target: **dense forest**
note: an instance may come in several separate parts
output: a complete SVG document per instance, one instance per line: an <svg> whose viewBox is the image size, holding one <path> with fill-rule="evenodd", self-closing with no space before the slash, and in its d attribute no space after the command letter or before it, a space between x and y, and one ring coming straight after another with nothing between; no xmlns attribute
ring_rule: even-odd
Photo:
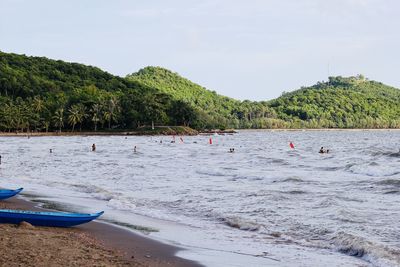
<svg viewBox="0 0 400 267"><path fill-rule="evenodd" d="M274 112L265 101L260 102L240 101L224 96L218 95L215 91L211 91L180 76L166 69L158 67L147 67L125 77L129 80L143 84L156 89L171 96L173 99L187 103L196 110L196 119L192 125L196 128L265 128L268 126L272 126L273 120L267 123L268 118L272 119L276 117Z"/></svg>
<svg viewBox="0 0 400 267"><path fill-rule="evenodd" d="M0 130L5 131L55 131L84 129L89 130L134 129L143 125L148 125L152 123L165 125L172 124L180 125L189 122L195 113L193 109L184 102L173 100L170 96L155 89L142 84L112 75L97 68L74 63L69 63L37 57L30 57L0 52Z"/></svg>
<svg viewBox="0 0 400 267"><path fill-rule="evenodd" d="M168 70L158 67L146 67L138 72L127 76L127 79L150 86L170 95L175 99L184 101L197 110L200 128L213 126L239 128L400 128L400 90L374 81L370 81L361 75L354 77L329 77L328 82L320 82L313 86L304 88L290 93L285 93L279 98L266 102L239 101L219 95L200 86Z"/></svg>
<svg viewBox="0 0 400 267"><path fill-rule="evenodd" d="M213 91L208 90L168 70L158 67L147 67L124 78L112 75L95 67L38 57L32 57L0 52L0 131L74 131L87 130L94 131L133 130L143 126L156 125L183 125L198 129L257 128L400 128L400 90L366 79L362 76L345 78L341 77L330 77L328 81L285 94L275 100L258 102L240 101L220 95Z"/></svg>
<svg viewBox="0 0 400 267"><path fill-rule="evenodd" d="M340 77L330 77L327 82L321 83L289 93L286 93L277 99L270 101L269 106L275 110L279 118L287 123L287 127L296 128L400 128L400 90L383 84L379 82L370 81L361 75L346 78Z"/></svg>

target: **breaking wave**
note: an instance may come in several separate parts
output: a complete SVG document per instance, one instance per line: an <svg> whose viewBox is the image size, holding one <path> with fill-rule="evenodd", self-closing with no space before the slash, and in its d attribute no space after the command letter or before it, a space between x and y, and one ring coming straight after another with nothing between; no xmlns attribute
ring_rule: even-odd
<svg viewBox="0 0 400 267"><path fill-rule="evenodd" d="M380 244L372 242L362 237L357 236L343 232L339 232L336 237L332 239L335 249L340 252L350 256L362 258L364 260L376 266L399 266L400 262L400 250Z"/></svg>
<svg viewBox="0 0 400 267"><path fill-rule="evenodd" d="M255 222L249 221L245 219L238 217L233 216L235 217L228 217L219 219L226 225L230 227L240 229L238 230L251 231L258 231L261 227L261 225Z"/></svg>

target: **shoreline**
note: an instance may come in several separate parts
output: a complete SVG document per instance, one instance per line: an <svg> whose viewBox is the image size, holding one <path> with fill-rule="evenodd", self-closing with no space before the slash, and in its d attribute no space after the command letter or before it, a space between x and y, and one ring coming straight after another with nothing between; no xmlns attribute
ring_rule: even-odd
<svg viewBox="0 0 400 267"><path fill-rule="evenodd" d="M203 265L196 262L184 259L176 256L177 252L184 249L171 245L162 243L134 232L130 230L104 222L93 221L76 227L66 228L36 227L25 229L18 225L4 224L0 224L1 229L10 235L12 239L21 235L20 231L31 231L28 234L24 233L31 242L53 242L52 246L56 249L60 250L65 242L75 243L73 246L91 247L89 250L84 249L83 256L81 251L71 251L65 255L65 263L59 262L62 265L69 265L69 257L78 258L82 258L80 262L72 266L78 266L84 264L88 264L87 260L90 259L89 264L103 265L108 266L147 266L152 267L173 266L182 267L186 266L191 267L198 267ZM34 202L19 197L15 197L7 200L0 201L0 207L3 209L26 209L40 211L48 210L36 206ZM7 252L7 259L6 263L10 266L18 265L22 261L21 254L25 255L27 248L24 248L24 244L30 244L21 236L22 241L17 248ZM39 247L35 247L29 246L29 253L40 258L54 258L59 257L50 251L42 252ZM7 247L7 238L0 239L0 248ZM58 240L61 235L63 240ZM105 258L98 257L100 255Z"/></svg>
<svg viewBox="0 0 400 267"><path fill-rule="evenodd" d="M287 128L289 129L283 128L279 128L275 129L238 129L238 131L400 131L400 128Z"/></svg>
<svg viewBox="0 0 400 267"><path fill-rule="evenodd" d="M122 131L118 132L69 132L31 132L33 133L21 132L17 133L13 132L0 132L0 137L46 137L53 136L57 137L78 136L145 136L171 136L175 135L180 136L187 136L210 135L216 134L221 135L229 135L245 131L253 132L258 131L275 132L275 131L279 132L286 131L294 132L301 131L311 131L309 132L318 131L400 131L400 128L295 128L297 129L289 128L278 128L274 129L237 129L225 131L200 131L194 135L193 133L189 134L183 133L184 134L161 133L157 133L151 134L148 132Z"/></svg>

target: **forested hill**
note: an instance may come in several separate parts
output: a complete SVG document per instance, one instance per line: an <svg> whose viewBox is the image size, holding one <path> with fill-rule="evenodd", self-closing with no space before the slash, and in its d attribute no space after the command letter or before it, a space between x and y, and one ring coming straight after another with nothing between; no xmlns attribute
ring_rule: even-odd
<svg viewBox="0 0 400 267"><path fill-rule="evenodd" d="M257 102L236 100L216 94L168 70L158 67L147 67L124 78L112 75L95 67L49 59L42 57L31 57L0 52L0 131L21 131L34 130L38 131L57 130L118 130L133 129L145 125L186 125L197 129L228 128L319 128L323 127L336 128L400 128L400 90L373 81L369 81L361 76L345 78L339 77L330 77L329 82L321 83L285 94L274 100Z"/></svg>
<svg viewBox="0 0 400 267"><path fill-rule="evenodd" d="M30 57L0 52L0 131L18 131L35 130L40 131L69 129L74 131L77 127L87 130L110 129L131 129L143 125L149 125L153 122L160 125L181 125L189 122L194 115L194 110L184 103L176 101L170 96L143 84L112 75L97 68L80 64L53 60L42 57Z"/></svg>
<svg viewBox="0 0 400 267"><path fill-rule="evenodd" d="M191 102L204 108L212 104L222 107L239 104L239 101L225 96L219 95L214 91L207 90L207 89L165 68L148 66L133 74L127 75L127 79L139 82L158 89L172 96L177 99Z"/></svg>
<svg viewBox="0 0 400 267"><path fill-rule="evenodd" d="M215 91L211 91L183 77L178 74L164 68L148 66L132 74L126 76L127 80L135 81L156 89L171 96L174 99L187 103L196 110L197 118L195 126L202 128L261 128L266 126L264 119L268 117L274 117L271 109L267 106L266 102L239 101L228 97L217 94Z"/></svg>
<svg viewBox="0 0 400 267"><path fill-rule="evenodd" d="M370 81L361 75L346 78L340 77L330 77L328 82L322 83L317 83L316 85L285 94L278 98L269 102L269 106L274 109L278 117L288 123L288 126L298 128L308 127L309 128L400 128L400 90L375 81Z"/></svg>
<svg viewBox="0 0 400 267"><path fill-rule="evenodd" d="M361 75L353 77L330 77L328 82L318 82L315 86L305 87L290 93L286 93L277 99L266 102L239 101L219 95L200 86L168 70L158 67L147 67L137 72L127 76L127 79L150 86L170 95L175 99L184 101L192 106L201 114L205 114L213 120L221 121L220 115L225 118L225 122L214 124L219 124L242 128L400 128L400 90L374 81L370 81Z"/></svg>
<svg viewBox="0 0 400 267"><path fill-rule="evenodd" d="M211 91L187 79L182 77L178 74L166 69L159 67L146 67L133 74L128 75L127 79L138 82L157 89L172 96L175 99L185 101L191 103L199 108L206 110L207 109L212 110L220 114L229 115L235 106L239 105L240 101L225 96L219 95L214 91Z"/></svg>

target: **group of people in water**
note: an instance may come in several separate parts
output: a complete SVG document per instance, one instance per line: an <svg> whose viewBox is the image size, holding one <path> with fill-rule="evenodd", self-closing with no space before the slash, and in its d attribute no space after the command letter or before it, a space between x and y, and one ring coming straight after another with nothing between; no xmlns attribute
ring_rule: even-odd
<svg viewBox="0 0 400 267"><path fill-rule="evenodd" d="M328 149L324 149L324 147L321 147L319 151L320 154L325 154L329 153L330 150ZM96 145L97 144L93 143L91 148L93 152L96 151ZM235 152L235 148L229 148L228 154L229 153L233 153ZM134 153L138 152L137 151L137 147L135 145L133 149ZM291 142L290 144L291 148L294 148L294 146ZM48 152L52 153L53 151L53 149L49 149L51 150ZM175 140L174 140L170 142L173 143L175 143ZM1 155L0 157L0 165L1 163ZM162 141L159 142L162 143Z"/></svg>
<svg viewBox="0 0 400 267"><path fill-rule="evenodd" d="M319 151L320 155L321 154L329 153L329 149L324 149L324 147L321 147ZM229 148L229 153L233 153L235 152L235 148ZM92 151L95 151L96 150L96 146L93 142L92 147ZM137 148L135 145L133 150L136 154L137 151ZM174 140L172 141L171 142L171 143L175 143L175 140ZM50 149L50 153L52 153L52 149ZM162 143L162 141L159 142Z"/></svg>

